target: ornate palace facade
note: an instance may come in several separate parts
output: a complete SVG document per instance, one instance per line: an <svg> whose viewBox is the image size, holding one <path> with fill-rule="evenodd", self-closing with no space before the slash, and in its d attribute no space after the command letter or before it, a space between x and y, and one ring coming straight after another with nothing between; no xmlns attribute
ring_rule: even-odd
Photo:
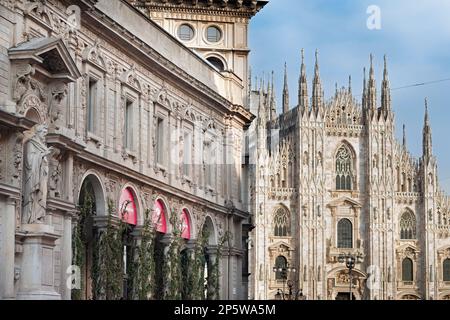
<svg viewBox="0 0 450 320"><path fill-rule="evenodd" d="M350 86L336 91L335 95L328 102L324 99L316 53L316 62L310 99L304 64L302 60L298 92L298 103L295 108L289 109L289 91L285 74L282 113L277 116L273 86L259 84L257 90L252 90L251 111L259 116L251 126L249 154L255 164L251 173L251 208L256 226L252 234L250 266L252 273L249 296L258 299L273 299L278 290L283 288L283 274L272 269L288 266L296 270L287 274L287 280L293 281L295 291L301 289L307 299L348 299L350 292L349 274L345 263L339 262L339 255L352 255L359 258L352 272L352 294L355 299L450 299L450 231L449 200L440 189L437 171L437 163L432 151L432 137L427 106L425 101L425 116L423 128L423 153L419 159L413 158L406 148L406 137L399 143L394 137L394 113L391 106L390 89L386 60L381 90L381 100L377 100L377 92L372 60L368 80L364 79L364 90L361 103L355 99Z"/></svg>
<svg viewBox="0 0 450 320"><path fill-rule="evenodd" d="M246 168L240 164L245 131L254 117L247 109L247 30L249 21L267 1L154 1L138 2L95 0L4 0L0 5L0 299L71 299L72 256L74 227L80 222L80 208L86 205L85 195L89 195L89 217L84 217L82 281L81 299L93 298L93 262L98 235L105 231L108 212L116 222L127 211L126 222L133 231L128 236L138 240L145 218L157 221L158 242L163 254L156 259L157 272L161 272L166 253L173 240L172 216L178 216L182 223L183 252L193 249L202 229L209 232L205 253L206 263L213 264L219 259L220 298L229 299L247 298L246 246L241 243L247 238L249 214L245 198ZM124 243L125 268L117 276L127 278L128 244ZM217 257L217 247L227 234L226 249ZM152 216L144 215L148 209Z"/></svg>

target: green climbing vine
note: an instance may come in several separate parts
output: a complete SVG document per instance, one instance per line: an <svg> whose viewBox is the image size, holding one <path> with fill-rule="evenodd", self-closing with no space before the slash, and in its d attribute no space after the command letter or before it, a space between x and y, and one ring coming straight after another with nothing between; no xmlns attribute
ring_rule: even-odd
<svg viewBox="0 0 450 320"><path fill-rule="evenodd" d="M172 210L170 218L170 222L172 226L172 238L165 261L165 265L164 269L166 273L165 279L167 279L166 289L164 299L173 300L177 300L181 299L182 287L182 277L181 254L181 248L183 240L181 236L181 226L180 221L179 214L176 210Z"/></svg>
<svg viewBox="0 0 450 320"><path fill-rule="evenodd" d="M106 228L97 232L97 240L94 247L94 261L92 270L94 291L94 299L101 299L112 300L121 299L123 295L123 235L129 226L121 219L114 219L114 205L112 200L108 198L108 214Z"/></svg>
<svg viewBox="0 0 450 320"><path fill-rule="evenodd" d="M84 272L86 257L86 228L87 220L92 218L94 212L93 208L94 204L92 196L88 193L84 193L83 198L81 204L79 208L80 212L78 219L74 226L72 236L72 264L78 266L82 274L86 273ZM83 297L82 293L85 291L85 287L86 285L85 280L82 276L80 279L80 287L72 289L71 295L73 300L81 300Z"/></svg>
<svg viewBox="0 0 450 320"><path fill-rule="evenodd" d="M207 299L210 300L215 300L220 299L220 264L224 246L227 244L230 248L230 242L232 239L232 235L230 231L227 231L220 237L217 249L215 260L209 268L208 284Z"/></svg>
<svg viewBox="0 0 450 320"><path fill-rule="evenodd" d="M154 296L155 286L154 278L155 276L155 263L154 256L156 237L156 227L152 221L149 208L145 212L145 218L141 234L141 239L135 243L136 251L135 259L133 262L133 267L131 272L133 281L133 298L141 300L146 300L150 299Z"/></svg>
<svg viewBox="0 0 450 320"><path fill-rule="evenodd" d="M190 294L186 297L191 300L204 300L205 298L204 268L205 262L205 249L208 243L209 233L208 229L203 229L198 232L197 241L193 253L190 260L191 269L189 273L188 284Z"/></svg>

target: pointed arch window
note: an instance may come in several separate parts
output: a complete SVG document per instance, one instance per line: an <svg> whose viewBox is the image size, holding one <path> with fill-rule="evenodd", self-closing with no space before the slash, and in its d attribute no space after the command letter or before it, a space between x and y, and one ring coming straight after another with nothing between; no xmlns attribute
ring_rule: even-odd
<svg viewBox="0 0 450 320"><path fill-rule="evenodd" d="M415 239L416 237L416 221L415 216L412 212L408 211L407 211L402 214L400 222L400 238L404 240L409 239Z"/></svg>
<svg viewBox="0 0 450 320"><path fill-rule="evenodd" d="M275 263L276 269L277 269L275 274L276 280L280 280L284 279L285 270L284 272L283 269L284 271L287 267L287 259L283 256L278 256L275 261Z"/></svg>
<svg viewBox="0 0 450 320"><path fill-rule="evenodd" d="M280 207L275 213L273 222L274 228L274 236L279 237L285 237L290 235L290 216L288 211L284 208Z"/></svg>
<svg viewBox="0 0 450 320"><path fill-rule="evenodd" d="M353 165L352 153L347 146L343 145L338 150L336 156L336 190L352 190Z"/></svg>
<svg viewBox="0 0 450 320"><path fill-rule="evenodd" d="M402 262L402 281L409 281L407 282L413 281L413 261L409 258L404 258Z"/></svg>
<svg viewBox="0 0 450 320"><path fill-rule="evenodd" d="M450 258L448 258L443 261L443 281L450 282Z"/></svg>
<svg viewBox="0 0 450 320"><path fill-rule="evenodd" d="M352 222L348 219L344 218L344 219L339 220L337 227L338 248L351 248L353 247Z"/></svg>

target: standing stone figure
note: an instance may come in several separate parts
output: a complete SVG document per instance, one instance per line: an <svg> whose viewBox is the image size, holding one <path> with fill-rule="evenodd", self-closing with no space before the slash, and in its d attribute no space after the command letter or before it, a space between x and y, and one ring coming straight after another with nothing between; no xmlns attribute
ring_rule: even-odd
<svg viewBox="0 0 450 320"><path fill-rule="evenodd" d="M47 126L43 125L36 125L32 131L33 133L30 139L25 144L24 178L23 207L23 222L28 224L37 223L43 223L43 219L46 213L47 190L49 171L49 159L52 155L54 148L52 147L48 148L45 142L45 137L47 133Z"/></svg>

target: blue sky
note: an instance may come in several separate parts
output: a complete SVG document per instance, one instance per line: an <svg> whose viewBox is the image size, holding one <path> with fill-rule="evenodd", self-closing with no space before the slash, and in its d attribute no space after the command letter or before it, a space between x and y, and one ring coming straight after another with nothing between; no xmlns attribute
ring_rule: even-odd
<svg viewBox="0 0 450 320"><path fill-rule="evenodd" d="M361 94L363 67L369 66L369 54L373 52L376 79L379 95L383 68L383 54L387 55L391 89L418 83L450 78L450 0L271 0L267 6L252 20L250 30L251 65L253 76L275 71L276 90L280 107L284 63L287 61L291 106L296 105L298 75L300 66L300 50L304 48L310 94L314 63L314 51L318 48L321 76L326 98L333 96L336 81L340 86L347 86L348 76L352 76L352 87L355 95ZM401 138L402 124L406 124L408 148L415 157L420 156L422 148L422 133L424 109L424 98L428 97L433 136L433 150L438 159L440 183L446 192L450 194L450 150L449 146L450 128L450 81L392 91L392 103L396 118L396 137ZM381 30L371 30L367 29L367 8L371 5L377 5L381 10Z"/></svg>

